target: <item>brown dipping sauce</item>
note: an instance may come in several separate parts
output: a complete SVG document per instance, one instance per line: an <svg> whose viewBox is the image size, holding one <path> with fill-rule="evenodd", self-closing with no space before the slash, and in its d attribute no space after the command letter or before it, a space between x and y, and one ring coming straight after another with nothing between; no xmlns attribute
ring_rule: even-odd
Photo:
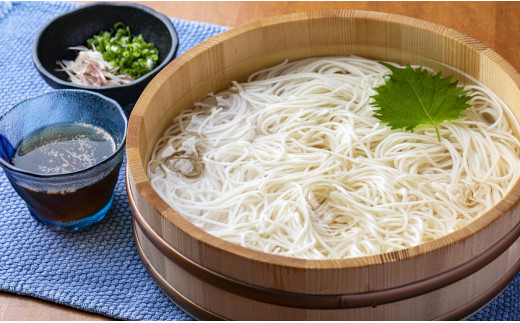
<svg viewBox="0 0 520 323"><path fill-rule="evenodd" d="M68 123L42 128L29 135L18 147L12 161L13 165L21 169L34 173L45 175L65 174L82 170L93 166L113 155L116 147L114 140L105 130L95 126L79 123ZM41 218L62 222L78 220L92 215L111 203L113 192L119 173L119 167L115 167L108 175L101 178L97 181L93 180L92 184L76 189L70 189L64 186L62 191L39 191L22 187L17 190L18 194L26 201L30 211L37 214Z"/></svg>

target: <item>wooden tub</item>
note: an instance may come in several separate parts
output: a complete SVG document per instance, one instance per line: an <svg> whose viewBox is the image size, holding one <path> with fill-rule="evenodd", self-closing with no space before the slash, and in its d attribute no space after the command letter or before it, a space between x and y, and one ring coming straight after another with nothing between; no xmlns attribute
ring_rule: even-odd
<svg viewBox="0 0 520 323"><path fill-rule="evenodd" d="M494 52L476 41L451 29L416 19L382 13L353 11L326 11L297 14L267 19L245 25L216 36L194 47L173 61L153 79L138 101L130 118L127 143L127 185L129 200L134 212L134 225L136 244L144 264L161 289L179 306L195 317L205 319L259 320L444 320L460 319L472 314L498 295L520 270L520 212L518 203L520 186L518 182L503 200L491 210L462 229L434 241L399 251L373 256L340 260L306 260L272 255L242 247L209 235L178 214L154 191L147 178L145 170L155 143L179 112L212 93L227 88L231 80L240 81L253 72L280 62L285 58L296 59L314 56L353 54L369 58L422 65L454 73L459 80L468 82L462 71L484 83L512 108L510 119L520 120L520 74Z"/></svg>

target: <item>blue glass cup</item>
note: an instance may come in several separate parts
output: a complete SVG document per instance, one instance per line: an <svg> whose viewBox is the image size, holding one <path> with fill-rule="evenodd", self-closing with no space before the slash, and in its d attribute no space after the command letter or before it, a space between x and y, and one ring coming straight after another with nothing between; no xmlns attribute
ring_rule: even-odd
<svg viewBox="0 0 520 323"><path fill-rule="evenodd" d="M38 220L54 229L76 231L102 220L112 205L115 187L123 159L127 128L127 119L123 110L117 102L97 93L80 90L56 90L22 101L0 116L0 165L14 189L25 202L31 215ZM36 131L52 125L79 123L101 128L113 138L115 145L114 153L98 163L87 168L67 173L47 174L34 173L14 166L12 162L17 148L23 140Z"/></svg>

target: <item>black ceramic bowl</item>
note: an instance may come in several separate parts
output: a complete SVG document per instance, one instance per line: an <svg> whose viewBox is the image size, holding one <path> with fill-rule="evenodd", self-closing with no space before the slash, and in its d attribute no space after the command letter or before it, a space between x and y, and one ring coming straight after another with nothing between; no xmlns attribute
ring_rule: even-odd
<svg viewBox="0 0 520 323"><path fill-rule="evenodd" d="M37 33L33 46L32 54L34 64L41 75L50 86L57 89L79 89L97 92L113 99L123 106L135 103L146 86L155 75L174 58L178 45L178 37L174 26L169 18L145 6L129 3L105 3L101 2L83 6L75 10L66 13L57 17L45 26ZM76 52L67 48L79 45L86 45L86 40L102 31L111 31L115 22L122 22L129 26L133 35L142 34L145 40L154 44L159 49L159 58L156 68L140 78L124 85L108 86L86 86L74 84L68 80L68 75L62 71L58 71L57 60L75 60Z"/></svg>

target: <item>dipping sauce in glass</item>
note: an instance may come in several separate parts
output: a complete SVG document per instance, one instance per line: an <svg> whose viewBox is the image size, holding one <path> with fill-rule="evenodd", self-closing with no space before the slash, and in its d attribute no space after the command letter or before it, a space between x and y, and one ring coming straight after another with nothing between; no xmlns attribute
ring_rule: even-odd
<svg viewBox="0 0 520 323"><path fill-rule="evenodd" d="M45 175L56 175L72 173L86 169L96 165L114 154L116 147L114 139L103 128L83 123L63 123L49 126L36 130L24 139L17 148L12 160L14 166L31 173ZM42 221L46 223L71 223L73 231L76 226L75 222L94 215L94 220L99 219L96 214L105 213L110 207L112 203L114 186L118 179L119 167L116 167L105 176L99 178L93 177L90 184L78 186L71 184L48 190L18 189L18 193L22 196L27 203L30 211Z"/></svg>
<svg viewBox="0 0 520 323"><path fill-rule="evenodd" d="M13 165L21 169L34 173L46 175L61 174L73 172L88 168L102 161L112 155L116 151L116 146L112 137L103 129L96 126L80 123L70 123L54 125L37 130L24 139L17 149L15 155L12 160Z"/></svg>
<svg viewBox="0 0 520 323"><path fill-rule="evenodd" d="M39 221L56 230L74 231L83 229L102 220L113 204L116 186L124 158L128 120L120 104L100 94L88 91L63 89L49 92L23 100L0 115L0 165L16 193L24 200L31 215Z"/></svg>

